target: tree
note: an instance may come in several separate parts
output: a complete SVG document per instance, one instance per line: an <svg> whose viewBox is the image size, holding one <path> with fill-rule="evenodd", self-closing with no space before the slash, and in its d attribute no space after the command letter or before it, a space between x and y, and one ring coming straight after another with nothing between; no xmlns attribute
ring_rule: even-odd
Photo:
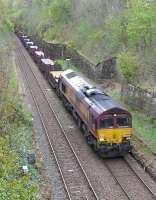
<svg viewBox="0 0 156 200"><path fill-rule="evenodd" d="M122 73L126 79L127 82L133 82L133 84L137 76L140 65L140 63L138 57L133 53L129 51L124 51L126 52L123 52L118 55L118 59L117 63L119 68L121 69Z"/></svg>
<svg viewBox="0 0 156 200"><path fill-rule="evenodd" d="M133 0L129 9L128 14L128 20L127 33L129 41L130 46L132 46L136 48L137 50L142 51L146 50L147 48L151 48L156 45L155 38L156 40L155 32L156 34L156 3L151 2L146 0Z"/></svg>

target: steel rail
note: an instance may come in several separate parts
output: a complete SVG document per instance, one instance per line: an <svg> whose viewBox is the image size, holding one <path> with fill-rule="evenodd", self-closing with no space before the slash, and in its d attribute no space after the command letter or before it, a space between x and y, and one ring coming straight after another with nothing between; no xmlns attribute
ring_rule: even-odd
<svg viewBox="0 0 156 200"><path fill-rule="evenodd" d="M62 180L65 187L65 189L67 193L69 199L72 200L68 191L67 186L65 182L61 168L59 163L57 159L57 157L55 153L54 149L50 140L50 138L48 132L48 131L44 122L42 118L42 114L41 113L35 97L33 94L33 92L30 86L30 84L28 80L28 78L26 72L24 72L23 68L22 70L25 75L24 74L28 87L34 102L37 109L38 115L39 113L40 120L45 131L49 144L55 159L59 170L61 175Z"/></svg>
<svg viewBox="0 0 156 200"><path fill-rule="evenodd" d="M137 173L132 167L129 163L124 157L123 159L127 165L135 175L145 187L152 195L156 200L156 195L151 189L145 182Z"/></svg>
<svg viewBox="0 0 156 200"><path fill-rule="evenodd" d="M151 189L145 182L136 172L125 158L122 158L121 161L124 161L129 169L130 169L137 178L150 193L154 198L155 199L156 199L156 195ZM111 168L107 163L104 163L106 167L111 174L113 178L120 187L128 199L129 200L131 200L131 198L128 194L125 189L120 182L116 176Z"/></svg>
<svg viewBox="0 0 156 200"><path fill-rule="evenodd" d="M131 199L127 193L122 185L118 180L114 174L111 168L105 163L104 162L105 166L112 176L115 181L119 186L127 198L128 200L132 200Z"/></svg>

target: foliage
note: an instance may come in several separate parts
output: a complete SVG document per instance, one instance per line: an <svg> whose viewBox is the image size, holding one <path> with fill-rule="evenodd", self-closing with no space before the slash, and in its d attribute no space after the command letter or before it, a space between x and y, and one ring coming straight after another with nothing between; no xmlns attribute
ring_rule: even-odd
<svg viewBox="0 0 156 200"><path fill-rule="evenodd" d="M118 58L118 62L122 72L125 77L128 81L132 81L136 79L138 69L142 67L142 64L138 61L142 56L146 56L146 52L148 52L155 49L156 45L156 13L156 3L151 1L141 0L130 0L128 6L127 10L117 17L116 16L111 18L106 21L105 26L106 31L105 36L106 43L108 51L114 54L114 52L119 53ZM149 56L143 59L146 60L150 57Z"/></svg>
<svg viewBox="0 0 156 200"><path fill-rule="evenodd" d="M6 127L8 133L4 135L6 136L0 136L0 158L1 162L0 169L0 199L6 199L11 200L15 199L24 200L34 199L35 200L39 199L38 192L38 187L34 180L33 182L31 179L31 174L30 172L27 176L23 176L21 172L21 167L19 161L18 163L19 157L17 153L17 148L18 150L21 143L16 146L18 136L18 132L19 126L18 128L16 124L12 125L11 124L9 128ZM18 143L22 141L20 137Z"/></svg>
<svg viewBox="0 0 156 200"><path fill-rule="evenodd" d="M69 68L75 71L79 72L79 69L75 66L72 64L70 59L65 59L67 60L57 60L56 62L62 66L60 67L64 70L69 69Z"/></svg>
<svg viewBox="0 0 156 200"><path fill-rule="evenodd" d="M119 54L118 59L118 65L120 68L127 81L130 82L134 81L136 79L138 70L140 65L138 57L131 52L129 51L125 52L121 52L123 53Z"/></svg>
<svg viewBox="0 0 156 200"><path fill-rule="evenodd" d="M60 42L65 43L72 47L76 48L89 57L92 61L97 62L109 57L116 56L120 58L125 52L135 52L137 58L144 57L144 62L149 61L149 52L154 52L156 49L156 5L155 1L141 0L122 0L122 8L118 11L120 5L116 5L116 1L107 3L105 1L97 0L93 2L85 1L78 2L75 0L55 0L51 1L45 0L44 1L38 0L33 0L29 3L26 4L24 0L16 0L13 5L12 14L14 21L23 26L28 31L33 34L37 34L46 40L54 42ZM125 73L132 74L132 70L137 67L129 67L133 65L129 65L126 69L131 71ZM136 78L133 74L130 79ZM126 75L127 82L129 76ZM134 60L128 62L132 63L135 61ZM142 65L138 66L141 70ZM131 56L132 60L135 56ZM10 3L10 0L6 1Z"/></svg>
<svg viewBox="0 0 156 200"><path fill-rule="evenodd" d="M134 48L134 50L139 50L141 51L146 49L150 47L150 48L156 45L155 43L156 23L156 5L154 2L145 0L129 0L130 4L126 5L129 7L122 14L117 17L116 16L109 18L111 19L106 20L105 29L106 27L106 34L110 34L110 38L113 39L113 48L114 48L116 44L125 49L130 48Z"/></svg>
<svg viewBox="0 0 156 200"><path fill-rule="evenodd" d="M36 199L35 195L36 195L37 188L36 185L32 184L28 177L23 177L16 180L11 180L7 181L4 179L0 179L0 199L5 200L5 199L12 200L16 199L17 200L34 200Z"/></svg>
<svg viewBox="0 0 156 200"><path fill-rule="evenodd" d="M17 4L17 1L5 0L0 0L0 13L1 11L0 20L0 84L0 199L9 200L15 200L13 199L22 200L36 200L40 199L38 186L36 177L34 177L34 171L37 171L33 167L29 167L29 173L25 176L22 174L21 167L24 163L22 163L20 158L19 151L22 143L24 145L26 150L31 149L32 131L32 118L31 114L27 111L18 95L18 87L16 78L14 57L13 50L13 46L14 42L12 38L13 35L9 32L13 31L14 25L16 23L20 20L22 16L22 12L23 8L17 11L16 6L21 6L21 4ZM25 164L28 165L27 161Z"/></svg>
<svg viewBox="0 0 156 200"><path fill-rule="evenodd" d="M71 19L72 18L71 13L71 8L72 0L54 0L53 3L50 4L49 10L49 14L52 18L54 26L55 25L58 23L68 23Z"/></svg>
<svg viewBox="0 0 156 200"><path fill-rule="evenodd" d="M129 41L130 46L134 46L137 50L146 50L147 48L151 48L155 45L156 45L155 41L156 37L155 35L156 31L156 4L149 1L143 0L134 0L136 1L132 1L131 7L129 8L128 15L127 33Z"/></svg>
<svg viewBox="0 0 156 200"><path fill-rule="evenodd" d="M11 9L11 1L7 0L6 1L4 0L0 0L0 14L1 12L0 19L0 30L1 32L5 32L9 30L9 29L13 29L13 24L11 18L12 17L10 7Z"/></svg>
<svg viewBox="0 0 156 200"><path fill-rule="evenodd" d="M76 35L74 39L75 45L75 46L79 47L77 48L79 49L83 48L84 44L84 40L85 42L86 47L93 39L95 37L96 31L93 25L87 20L80 20L80 22L76 25L78 25L75 31L76 31L77 35L77 38Z"/></svg>
<svg viewBox="0 0 156 200"><path fill-rule="evenodd" d="M31 148L32 132L32 118L31 114L27 111L18 95L18 87L16 78L14 58L13 59L12 49L8 38L8 32L5 37L0 37L1 42L0 63L1 61L0 70L0 131L0 191L0 199L5 199L12 200L16 199L21 200L35 200L40 199L38 190L37 179L34 177L32 181L32 172L34 169L29 168L29 173L27 176L23 176L21 169L22 164L25 164L20 162L20 158L19 151L22 143L24 145L26 150ZM12 39L10 42L13 42Z"/></svg>
<svg viewBox="0 0 156 200"><path fill-rule="evenodd" d="M121 51L121 47L125 44L124 37L122 33L122 21L121 23L122 16L120 17L116 17L116 18L114 17L106 20L104 27L104 30L106 30L104 34L104 39L106 47L110 54L113 54L118 52ZM123 40L123 44L122 43Z"/></svg>

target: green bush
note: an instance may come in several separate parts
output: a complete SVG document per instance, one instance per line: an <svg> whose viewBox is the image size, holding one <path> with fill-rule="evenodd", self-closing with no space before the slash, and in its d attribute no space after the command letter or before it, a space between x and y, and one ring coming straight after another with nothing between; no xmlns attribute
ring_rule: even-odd
<svg viewBox="0 0 156 200"><path fill-rule="evenodd" d="M25 176L23 177L12 180L7 180L0 178L0 199L3 200L22 200L39 200L39 198L37 198L37 193L38 189L36 185L37 184L35 184L31 182L29 177Z"/></svg>
<svg viewBox="0 0 156 200"><path fill-rule="evenodd" d="M22 175L18 161L18 157L17 153L10 148L10 140L8 136L4 137L0 137L0 159L1 163L0 168L0 199L2 199L7 200L5 199L12 200L16 199L21 200L28 200L32 199L37 200L38 187L35 182L30 179L29 175L25 176Z"/></svg>
<svg viewBox="0 0 156 200"><path fill-rule="evenodd" d="M13 48L10 42L13 43L13 40L9 41L9 38L11 38L11 35L8 31L5 37L1 35L0 39L1 43L0 58L1 65L0 66L0 199L9 200L38 200L40 199L38 186L37 181L37 177L34 177L34 170L37 174L37 172L33 166L30 167L27 162L27 156L26 158L26 162L21 162L20 153L21 145L23 145L26 153L32 148L32 115L28 112L18 94L18 86L17 79L15 71L15 66L13 54L12 55ZM23 164L28 165L29 173L25 177L22 172L21 168Z"/></svg>
<svg viewBox="0 0 156 200"><path fill-rule="evenodd" d="M123 53L119 54L117 61L118 66L122 72L124 76L125 77L127 82L131 82L135 80L137 76L138 71L140 66L139 58L131 52L129 51L125 51L127 52L121 52Z"/></svg>
<svg viewBox="0 0 156 200"><path fill-rule="evenodd" d="M68 23L71 19L72 15L71 17L71 10L72 0L55 0L50 4L49 9L50 15L52 18L54 25L61 24L59 23L63 24Z"/></svg>
<svg viewBox="0 0 156 200"><path fill-rule="evenodd" d="M127 35L128 35L129 43L130 46L135 48L140 51L143 51L149 48L153 48L156 44L155 40L156 38L155 34L156 32L156 3L152 2L153 1L141 0L133 0L131 4L131 6L128 11Z"/></svg>

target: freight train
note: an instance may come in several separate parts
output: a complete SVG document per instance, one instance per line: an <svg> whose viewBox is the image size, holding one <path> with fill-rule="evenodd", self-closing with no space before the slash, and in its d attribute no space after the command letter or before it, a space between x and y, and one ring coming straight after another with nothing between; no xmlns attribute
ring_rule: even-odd
<svg viewBox="0 0 156 200"><path fill-rule="evenodd" d="M87 141L100 156L105 157L112 157L123 156L131 151L132 123L132 118L131 113L108 95L101 90L96 87L92 85L88 82L76 72L70 69L63 71L60 65L56 64L56 62L46 57L44 53L27 36L22 32L18 30L17 34L28 51L34 60L37 64L40 70L44 75L53 89L55 89L58 95L62 100L64 105L70 113L71 112L80 129L81 129Z"/></svg>

